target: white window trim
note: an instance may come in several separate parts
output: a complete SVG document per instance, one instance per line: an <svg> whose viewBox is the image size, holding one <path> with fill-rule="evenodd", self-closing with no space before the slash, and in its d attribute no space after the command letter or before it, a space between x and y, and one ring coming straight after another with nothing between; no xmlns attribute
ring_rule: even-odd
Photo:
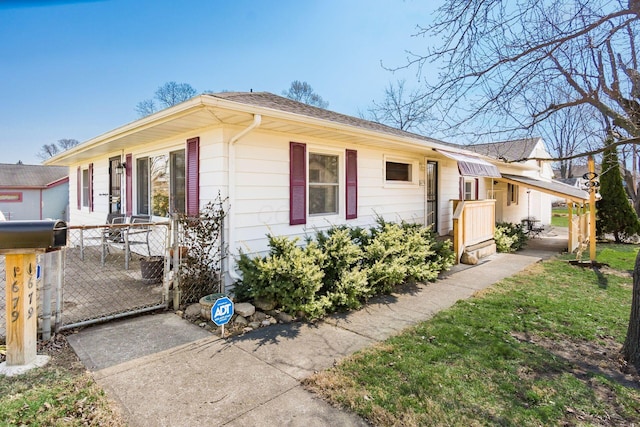
<svg viewBox="0 0 640 427"><path fill-rule="evenodd" d="M345 210L345 190L346 186L345 177L345 150L335 149L322 146L314 146L307 143L306 162L306 211L307 219L306 228L326 227L327 223L327 219L331 219L332 223L337 223L336 219L340 219L344 220ZM338 209L336 213L316 214L310 214L309 209L309 187L310 183L309 174L309 158L310 154L314 154L334 156L338 156Z"/></svg>
<svg viewBox="0 0 640 427"><path fill-rule="evenodd" d="M89 168L81 168L81 210L89 212L90 208L90 202L89 198L90 194L90 190L89 190L91 178L89 174ZM87 187L87 194L85 198L85 183ZM85 172L87 176L85 177Z"/></svg>
<svg viewBox="0 0 640 427"><path fill-rule="evenodd" d="M471 178L463 177L463 200L470 201L475 201L479 200L479 193L480 187L479 189L480 182L475 178ZM466 190L467 184L471 184L471 198L466 200Z"/></svg>
<svg viewBox="0 0 640 427"><path fill-rule="evenodd" d="M383 188L413 188L419 186L420 176L420 161L413 158L395 156L384 154L383 156L382 171ZM390 181L386 180L386 166L387 162L402 163L411 165L411 181Z"/></svg>
<svg viewBox="0 0 640 427"><path fill-rule="evenodd" d="M133 207L132 211L134 215L147 215L145 214L139 214L138 197L138 180L137 169L138 159L150 158L165 155L168 157L168 161L170 162L170 153L181 149L185 149L185 157L186 155L186 146L171 144L172 145L167 145L161 148L157 148L153 151L136 153L132 155L132 191L133 191L132 200ZM166 217L157 216L152 214L151 200L149 200L149 214L153 221L159 221L166 220ZM149 186L149 198L153 197ZM151 185L150 178L149 176L149 185ZM185 202L185 209L186 207L186 200Z"/></svg>

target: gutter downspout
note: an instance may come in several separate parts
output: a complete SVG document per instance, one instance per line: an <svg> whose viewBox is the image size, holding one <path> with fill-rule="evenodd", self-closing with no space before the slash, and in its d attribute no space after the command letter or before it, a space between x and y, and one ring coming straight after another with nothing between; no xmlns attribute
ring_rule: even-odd
<svg viewBox="0 0 640 427"><path fill-rule="evenodd" d="M233 282L242 278L235 272L235 261L232 256L236 252L235 229L235 219L234 206L235 202L236 166L236 155L235 144L252 131L261 125L262 117L260 114L254 114L252 123L246 128L232 137L229 141L229 150L227 159L228 163L227 167L228 173L228 197L229 209L227 217L228 235L227 241L229 246L226 256L227 260L227 272L229 277Z"/></svg>

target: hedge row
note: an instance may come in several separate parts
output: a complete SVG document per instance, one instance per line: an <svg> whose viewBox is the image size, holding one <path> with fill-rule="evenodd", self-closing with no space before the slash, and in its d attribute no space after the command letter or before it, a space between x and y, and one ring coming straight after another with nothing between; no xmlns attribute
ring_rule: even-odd
<svg viewBox="0 0 640 427"><path fill-rule="evenodd" d="M270 252L267 256L251 257L241 252L238 265L242 273L242 280L236 283L234 291L237 300L246 301L258 298L273 301L279 309L293 315L302 315L310 319L317 318L337 310L358 308L373 295L390 292L397 286L408 281L434 281L441 271L449 269L455 260L450 241L438 241L430 228L410 223L391 223L379 218L376 225L369 229L335 226L328 230L319 232L312 238L307 238L306 245L301 246L299 239L268 235Z"/></svg>

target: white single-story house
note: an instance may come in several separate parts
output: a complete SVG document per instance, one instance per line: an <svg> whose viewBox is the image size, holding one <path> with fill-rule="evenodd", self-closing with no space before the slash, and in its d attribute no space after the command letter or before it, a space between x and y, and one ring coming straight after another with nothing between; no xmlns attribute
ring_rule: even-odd
<svg viewBox="0 0 640 427"><path fill-rule="evenodd" d="M6 220L39 220L49 218L67 220L68 216L69 178L68 179L69 168L64 166L51 166L16 164L0 164L0 211Z"/></svg>
<svg viewBox="0 0 640 427"><path fill-rule="evenodd" d="M267 233L288 236L303 236L333 225L370 226L379 215L388 220L404 220L432 226L439 235L453 235L458 253L478 243L492 239L496 219L517 222L548 200L536 194L543 190L549 168L544 162L506 163L498 157L472 151L465 147L410 133L376 123L318 108L265 92L204 94L91 139L49 160L47 164L68 166L70 175L70 224L104 224L107 214L150 215L155 219L165 218L172 212L195 214L219 194L228 198L228 218L225 224L225 240L231 255L237 255L239 249L253 254L267 250ZM576 203L585 202L586 193L569 193L565 196ZM228 270L227 286L237 274L230 256ZM544 208L534 210L542 221L550 219ZM525 188L531 188L537 198L530 203ZM539 141L531 149L545 149Z"/></svg>

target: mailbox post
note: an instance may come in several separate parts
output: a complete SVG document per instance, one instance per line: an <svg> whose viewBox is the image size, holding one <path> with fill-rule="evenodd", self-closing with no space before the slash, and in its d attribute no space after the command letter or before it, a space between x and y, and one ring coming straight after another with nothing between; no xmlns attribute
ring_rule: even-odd
<svg viewBox="0 0 640 427"><path fill-rule="evenodd" d="M46 364L49 356L37 356L37 319L36 270L36 254L59 249L67 244L67 227L65 222L46 220L43 221L12 221L0 222L0 255L5 255L6 287L6 328L7 340L6 362L0 363L0 374L10 376L21 374L32 368Z"/></svg>

